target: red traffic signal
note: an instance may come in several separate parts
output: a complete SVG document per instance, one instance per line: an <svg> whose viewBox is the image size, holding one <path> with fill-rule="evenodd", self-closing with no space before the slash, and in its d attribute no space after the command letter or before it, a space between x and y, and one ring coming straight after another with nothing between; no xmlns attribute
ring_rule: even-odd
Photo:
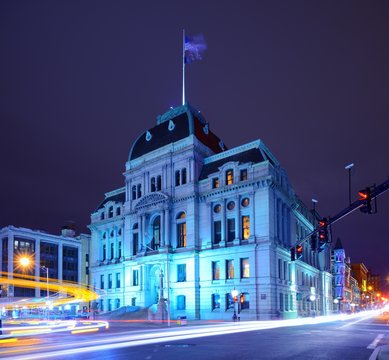
<svg viewBox="0 0 389 360"><path fill-rule="evenodd" d="M296 258L297 260L302 258L303 254L303 246L301 245L297 245L296 248Z"/></svg>
<svg viewBox="0 0 389 360"><path fill-rule="evenodd" d="M360 196L359 200L363 202L363 204L360 208L360 211L366 213L370 214L372 213L371 196L371 191L369 187L365 188L365 189L358 191L359 196Z"/></svg>
<svg viewBox="0 0 389 360"><path fill-rule="evenodd" d="M319 241L318 248L319 252L323 250L327 242L328 243L329 242L328 231L328 220L325 218L324 218L319 221L318 235Z"/></svg>

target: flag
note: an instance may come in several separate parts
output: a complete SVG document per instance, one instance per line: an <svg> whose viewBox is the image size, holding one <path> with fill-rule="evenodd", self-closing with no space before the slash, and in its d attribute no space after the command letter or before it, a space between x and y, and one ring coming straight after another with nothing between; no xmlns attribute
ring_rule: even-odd
<svg viewBox="0 0 389 360"><path fill-rule="evenodd" d="M206 49L206 43L204 37L201 35L197 35L192 37L185 36L184 45L184 62L185 64L189 64L195 61L196 60L200 60L202 59L201 55Z"/></svg>

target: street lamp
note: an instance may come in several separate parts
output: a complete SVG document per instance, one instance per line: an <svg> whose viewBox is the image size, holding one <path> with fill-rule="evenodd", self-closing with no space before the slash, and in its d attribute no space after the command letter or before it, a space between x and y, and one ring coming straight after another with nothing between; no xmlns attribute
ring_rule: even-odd
<svg viewBox="0 0 389 360"><path fill-rule="evenodd" d="M49 308L50 304L49 297L49 271L48 267L44 266L40 266L40 269L46 271L46 289L47 295L46 293L47 301L46 299L47 311L47 317L49 321ZM32 262L30 258L26 256L24 256L19 259L19 261L20 265L25 268L29 267L30 266Z"/></svg>
<svg viewBox="0 0 389 360"><path fill-rule="evenodd" d="M233 321L235 322L237 321L236 306L237 299L238 293L238 291L234 288L231 292L231 294L233 298L234 306L234 310Z"/></svg>
<svg viewBox="0 0 389 360"><path fill-rule="evenodd" d="M340 310L340 304L338 299L336 297L333 301L335 305L336 304L338 312L339 314Z"/></svg>

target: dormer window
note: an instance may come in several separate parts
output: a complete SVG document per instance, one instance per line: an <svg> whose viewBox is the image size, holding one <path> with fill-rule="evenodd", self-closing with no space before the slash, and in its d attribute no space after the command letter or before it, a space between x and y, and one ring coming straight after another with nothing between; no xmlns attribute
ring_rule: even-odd
<svg viewBox="0 0 389 360"><path fill-rule="evenodd" d="M105 216L103 211L101 214L101 220L104 220Z"/></svg>
<svg viewBox="0 0 389 360"><path fill-rule="evenodd" d="M151 133L149 132L151 131L147 131L146 134L146 141L150 141L152 137Z"/></svg>
<svg viewBox="0 0 389 360"><path fill-rule="evenodd" d="M111 218L113 217L113 206L110 206L108 212L108 217Z"/></svg>
<svg viewBox="0 0 389 360"><path fill-rule="evenodd" d="M213 178L212 181L212 187L213 189L218 188L219 188L219 178Z"/></svg>
<svg viewBox="0 0 389 360"><path fill-rule="evenodd" d="M116 216L119 216L121 213L121 209L119 206L116 210Z"/></svg>
<svg viewBox="0 0 389 360"><path fill-rule="evenodd" d="M171 120L169 120L168 129L170 131L174 130L175 126L174 122Z"/></svg>
<svg viewBox="0 0 389 360"><path fill-rule="evenodd" d="M225 174L226 176L226 185L230 185L233 184L233 171L234 170L230 169L228 170L227 170Z"/></svg>

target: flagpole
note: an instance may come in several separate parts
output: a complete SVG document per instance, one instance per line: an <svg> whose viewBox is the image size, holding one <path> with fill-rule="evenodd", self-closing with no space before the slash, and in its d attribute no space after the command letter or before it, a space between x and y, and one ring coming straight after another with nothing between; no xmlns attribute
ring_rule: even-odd
<svg viewBox="0 0 389 360"><path fill-rule="evenodd" d="M182 97L182 105L185 105L185 29L183 29L183 45L182 43L183 49L182 61L183 67L183 80Z"/></svg>

